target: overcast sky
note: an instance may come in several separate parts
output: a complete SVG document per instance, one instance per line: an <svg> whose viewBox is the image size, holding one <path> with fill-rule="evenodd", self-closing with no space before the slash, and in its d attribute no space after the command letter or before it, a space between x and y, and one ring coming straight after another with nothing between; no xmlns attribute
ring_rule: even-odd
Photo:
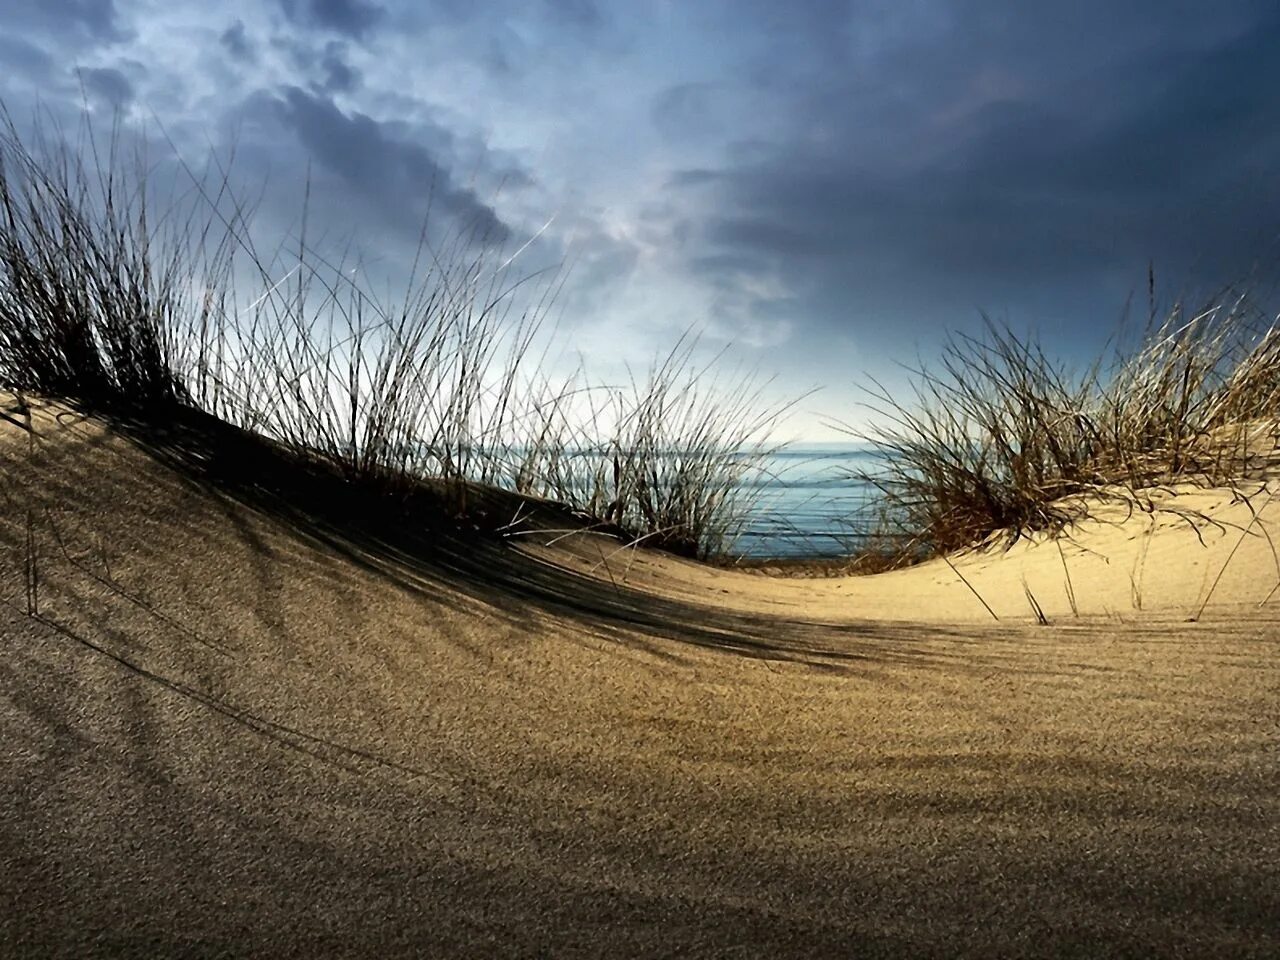
<svg viewBox="0 0 1280 960"><path fill-rule="evenodd" d="M1092 349L1111 332L1130 294L1145 306L1148 262L1164 296L1238 279L1276 257L1280 214L1280 6L1273 0L1082 0L1056 4L989 0L703 0L608 3L598 0L254 0L5 0L0 7L0 96L19 120L39 102L52 111L121 109L129 124L161 124L184 154L237 146L236 172L247 183L267 182L263 216L287 228L310 163L317 217L357 236L369 261L395 264L409 251L434 183L433 217L477 223L519 245L553 216L536 255L573 254L576 265L561 300L564 326L591 359L646 362L657 347L694 325L793 389L827 385L805 408L841 415L853 380L929 352L945 329L973 329L982 309L1019 327L1037 326L1061 350Z"/></svg>

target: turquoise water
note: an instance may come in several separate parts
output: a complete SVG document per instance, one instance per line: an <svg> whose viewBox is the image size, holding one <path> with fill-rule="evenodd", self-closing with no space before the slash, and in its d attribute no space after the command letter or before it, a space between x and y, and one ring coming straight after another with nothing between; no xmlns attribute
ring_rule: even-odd
<svg viewBox="0 0 1280 960"><path fill-rule="evenodd" d="M745 530L732 552L751 558L782 557L827 557L848 555L860 546L872 521L878 492L870 485L850 476L861 471L874 472L879 459L875 450L858 444L799 444L769 459L760 478L753 482L759 495Z"/></svg>

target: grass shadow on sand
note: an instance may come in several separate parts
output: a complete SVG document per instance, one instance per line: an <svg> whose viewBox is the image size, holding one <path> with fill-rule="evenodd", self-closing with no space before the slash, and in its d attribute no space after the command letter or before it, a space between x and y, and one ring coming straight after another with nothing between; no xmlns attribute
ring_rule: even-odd
<svg viewBox="0 0 1280 960"><path fill-rule="evenodd" d="M116 430L189 483L267 516L351 562L437 602L459 606L467 599L484 604L517 627L533 627L537 614L569 619L610 640L635 644L655 639L759 659L800 662L825 670L901 662L922 664L940 655L915 648L924 637L918 626L877 622L831 623L738 613L645 592L538 560L513 548L498 531L522 502L527 522L558 528L579 522L558 506L495 491L473 491L467 518L453 518L448 497L430 488L389 496L356 487L322 466L304 462L257 437L200 414L184 413L161 431L150 425L116 423ZM972 629L929 626L931 639L970 640Z"/></svg>

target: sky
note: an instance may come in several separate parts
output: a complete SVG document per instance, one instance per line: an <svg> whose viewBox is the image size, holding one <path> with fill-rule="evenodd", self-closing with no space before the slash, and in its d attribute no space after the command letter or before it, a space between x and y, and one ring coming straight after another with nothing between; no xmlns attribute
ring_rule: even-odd
<svg viewBox="0 0 1280 960"><path fill-rule="evenodd" d="M1280 13L1276 0L1089 0L1052 4L991 0L640 0L438 0L6 0L0 10L0 99L19 122L38 109L67 118L83 108L169 144L191 162L235 148L234 175L262 192L259 227L293 230L309 177L311 233L354 234L367 270L392 276L408 262L429 206L433 225L467 224L517 250L532 238L527 261L573 263L556 307L560 329L593 369L644 364L688 328L791 393L822 386L797 409L800 434L830 438L829 419L857 421L858 386L872 376L899 390L903 365L935 352L947 332L977 330L983 314L1039 334L1060 354L1087 356L1112 335L1129 299L1146 307L1149 266L1162 302L1254 276L1272 282L1280 238Z"/></svg>

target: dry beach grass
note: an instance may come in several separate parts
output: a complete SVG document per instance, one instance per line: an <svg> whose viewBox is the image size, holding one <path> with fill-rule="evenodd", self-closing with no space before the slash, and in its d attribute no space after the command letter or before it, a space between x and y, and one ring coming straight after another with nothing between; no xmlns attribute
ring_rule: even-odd
<svg viewBox="0 0 1280 960"><path fill-rule="evenodd" d="M750 370L727 375L698 355L697 337L687 334L621 383L592 380L582 368L558 378L548 372L548 355L560 347L544 324L563 278L560 263L522 274L519 259L536 237L516 248L488 222L462 224L440 234L427 214L401 292L382 296L348 247L323 248L308 235L305 200L299 229L268 248L253 227L254 205L238 194L218 156L198 172L173 156L163 165L125 147L119 129L101 137L88 121L73 144L40 126L24 136L0 104L0 387L69 399L96 411L162 424L177 411L200 410L332 468L369 497L400 495L427 480L453 493L453 511L466 512L465 489L476 483L557 499L636 539L689 555L712 555L728 547L754 496L739 480L753 475L776 445L769 434L793 403L767 400ZM168 166L165 185L152 182L155 169Z"/></svg>

